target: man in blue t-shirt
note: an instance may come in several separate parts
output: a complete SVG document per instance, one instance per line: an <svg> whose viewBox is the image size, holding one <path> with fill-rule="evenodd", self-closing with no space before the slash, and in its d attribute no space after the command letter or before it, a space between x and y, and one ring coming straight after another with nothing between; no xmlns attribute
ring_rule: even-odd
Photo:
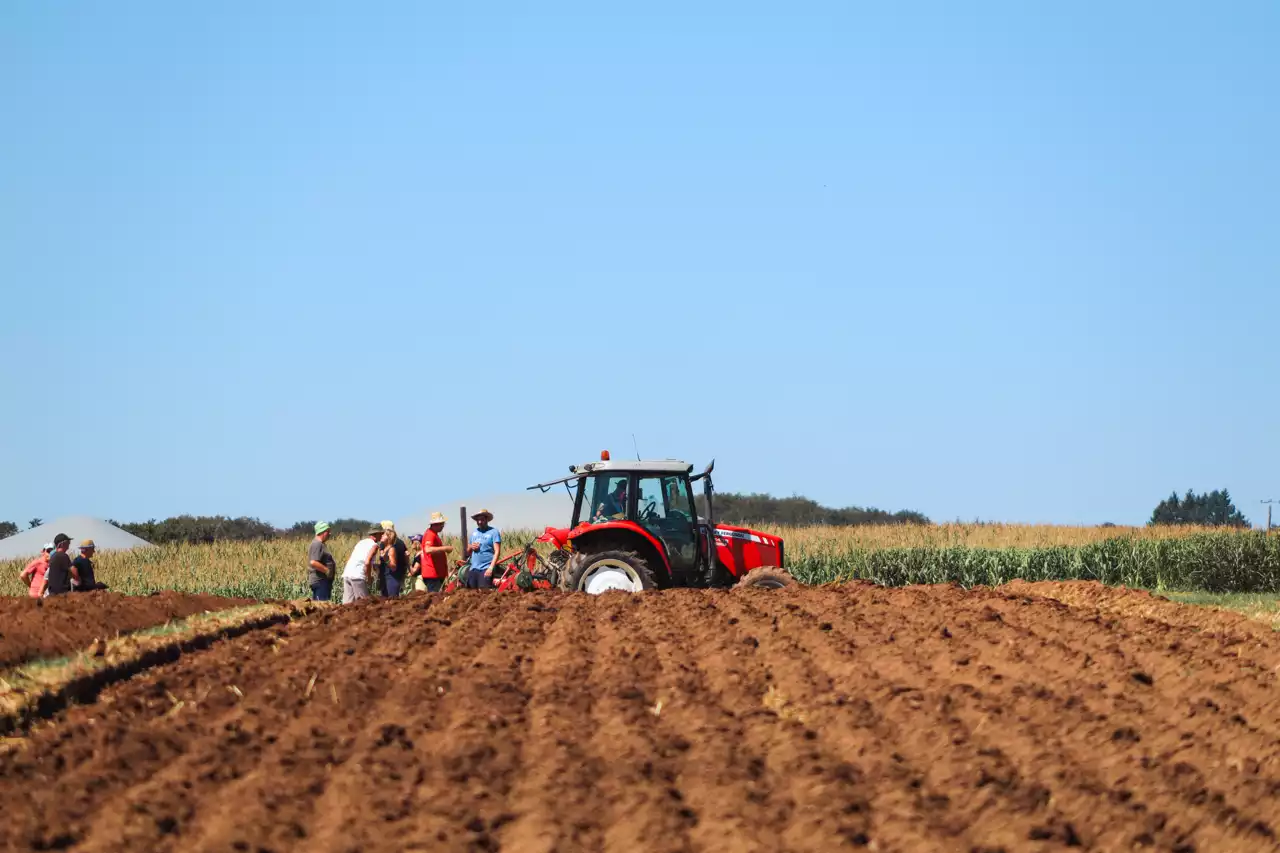
<svg viewBox="0 0 1280 853"><path fill-rule="evenodd" d="M499 560L501 537L498 529L490 525L494 515L486 509L482 509L471 517L478 525L471 535L468 550L470 554L470 567L467 575L466 586L473 589L492 589L495 580L494 571Z"/></svg>

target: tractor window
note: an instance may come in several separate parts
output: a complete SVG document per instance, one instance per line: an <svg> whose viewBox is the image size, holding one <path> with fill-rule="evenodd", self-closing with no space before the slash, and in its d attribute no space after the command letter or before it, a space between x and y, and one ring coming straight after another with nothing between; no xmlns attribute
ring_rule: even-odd
<svg viewBox="0 0 1280 853"><path fill-rule="evenodd" d="M668 477L662 479L662 487L665 498L665 516L669 519L680 519L686 521L694 520L692 504L687 480L682 477Z"/></svg>
<svg viewBox="0 0 1280 853"><path fill-rule="evenodd" d="M681 476L639 477L637 485L636 521L664 543L673 571L687 573L696 570L698 554L692 504L687 479Z"/></svg>
<svg viewBox="0 0 1280 853"><path fill-rule="evenodd" d="M584 483L584 493L580 513L580 519L594 523L611 520L621 520L627 518L628 504L628 475L615 475L599 474L587 479Z"/></svg>

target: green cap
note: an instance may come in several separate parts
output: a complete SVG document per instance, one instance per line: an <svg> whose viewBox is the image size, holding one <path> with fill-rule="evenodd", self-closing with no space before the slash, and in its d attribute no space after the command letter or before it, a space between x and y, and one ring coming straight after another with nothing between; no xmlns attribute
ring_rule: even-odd
<svg viewBox="0 0 1280 853"><path fill-rule="evenodd" d="M320 521L315 524L314 530L316 535L318 535L330 529L330 524L325 521Z"/></svg>

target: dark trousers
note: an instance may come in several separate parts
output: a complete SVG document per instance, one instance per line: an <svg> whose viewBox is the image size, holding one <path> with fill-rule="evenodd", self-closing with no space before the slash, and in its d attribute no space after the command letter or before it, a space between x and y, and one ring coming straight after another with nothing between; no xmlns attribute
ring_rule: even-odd
<svg viewBox="0 0 1280 853"><path fill-rule="evenodd" d="M466 587L472 589L484 589L493 590L492 576L486 577L483 569L469 569L466 578Z"/></svg>
<svg viewBox="0 0 1280 853"><path fill-rule="evenodd" d="M381 577L381 582L380 586L383 598L395 598L400 596L403 584L403 578L397 575L387 571L383 571Z"/></svg>
<svg viewBox="0 0 1280 853"><path fill-rule="evenodd" d="M331 601L333 582L332 578L318 578L311 586L313 600L320 601Z"/></svg>

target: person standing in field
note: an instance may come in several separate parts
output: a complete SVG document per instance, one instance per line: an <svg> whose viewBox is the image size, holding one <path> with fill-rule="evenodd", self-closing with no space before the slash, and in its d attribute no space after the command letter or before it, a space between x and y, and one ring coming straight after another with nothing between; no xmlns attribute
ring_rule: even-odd
<svg viewBox="0 0 1280 853"><path fill-rule="evenodd" d="M408 549L404 541L399 538L392 522L385 521L381 524L384 531L383 543L380 552L379 568L380 572L380 589L383 598L396 598L400 596L408 570L409 560Z"/></svg>
<svg viewBox="0 0 1280 853"><path fill-rule="evenodd" d="M50 554L54 549L54 544L47 543L43 546L41 555L30 561L20 574L20 578L23 583L28 585L30 598L40 598L48 565Z"/></svg>
<svg viewBox="0 0 1280 853"><path fill-rule="evenodd" d="M470 556L470 567L467 575L466 586L473 589L491 589L494 583L494 570L499 562L501 538L499 530L490 525L494 515L486 509L482 509L471 517L477 524L476 529L472 532L468 549Z"/></svg>
<svg viewBox="0 0 1280 853"><path fill-rule="evenodd" d="M76 570L68 554L71 538L63 533L58 533L53 542L55 550L51 553L43 584L40 593L41 598L71 593L71 583L75 576Z"/></svg>
<svg viewBox="0 0 1280 853"><path fill-rule="evenodd" d="M412 533L408 538L408 545L412 556L409 569L408 578L410 580L418 578L420 574L422 539L422 534Z"/></svg>
<svg viewBox="0 0 1280 853"><path fill-rule="evenodd" d="M372 579L378 551L384 532L380 526L374 526L368 531L367 536L356 544L344 568L343 581L343 604L349 604L369 597L369 585Z"/></svg>
<svg viewBox="0 0 1280 853"><path fill-rule="evenodd" d="M327 548L327 541L332 536L329 522L321 521L314 525L315 536L308 547L308 580L314 601L330 601L336 572L336 562L332 554Z"/></svg>
<svg viewBox="0 0 1280 853"><path fill-rule="evenodd" d="M95 568L93 561L93 557L96 551L96 546L92 539L86 539L81 541L79 548L81 554L73 560L74 576L72 587L72 592L85 592L108 589L106 585L96 581Z"/></svg>
<svg viewBox="0 0 1280 853"><path fill-rule="evenodd" d="M431 514L429 526L422 536L419 578L415 582L415 590L430 592L440 592L444 582L448 575L447 554L453 550L453 546L445 546L440 536L446 524L446 519L441 513L435 512Z"/></svg>

